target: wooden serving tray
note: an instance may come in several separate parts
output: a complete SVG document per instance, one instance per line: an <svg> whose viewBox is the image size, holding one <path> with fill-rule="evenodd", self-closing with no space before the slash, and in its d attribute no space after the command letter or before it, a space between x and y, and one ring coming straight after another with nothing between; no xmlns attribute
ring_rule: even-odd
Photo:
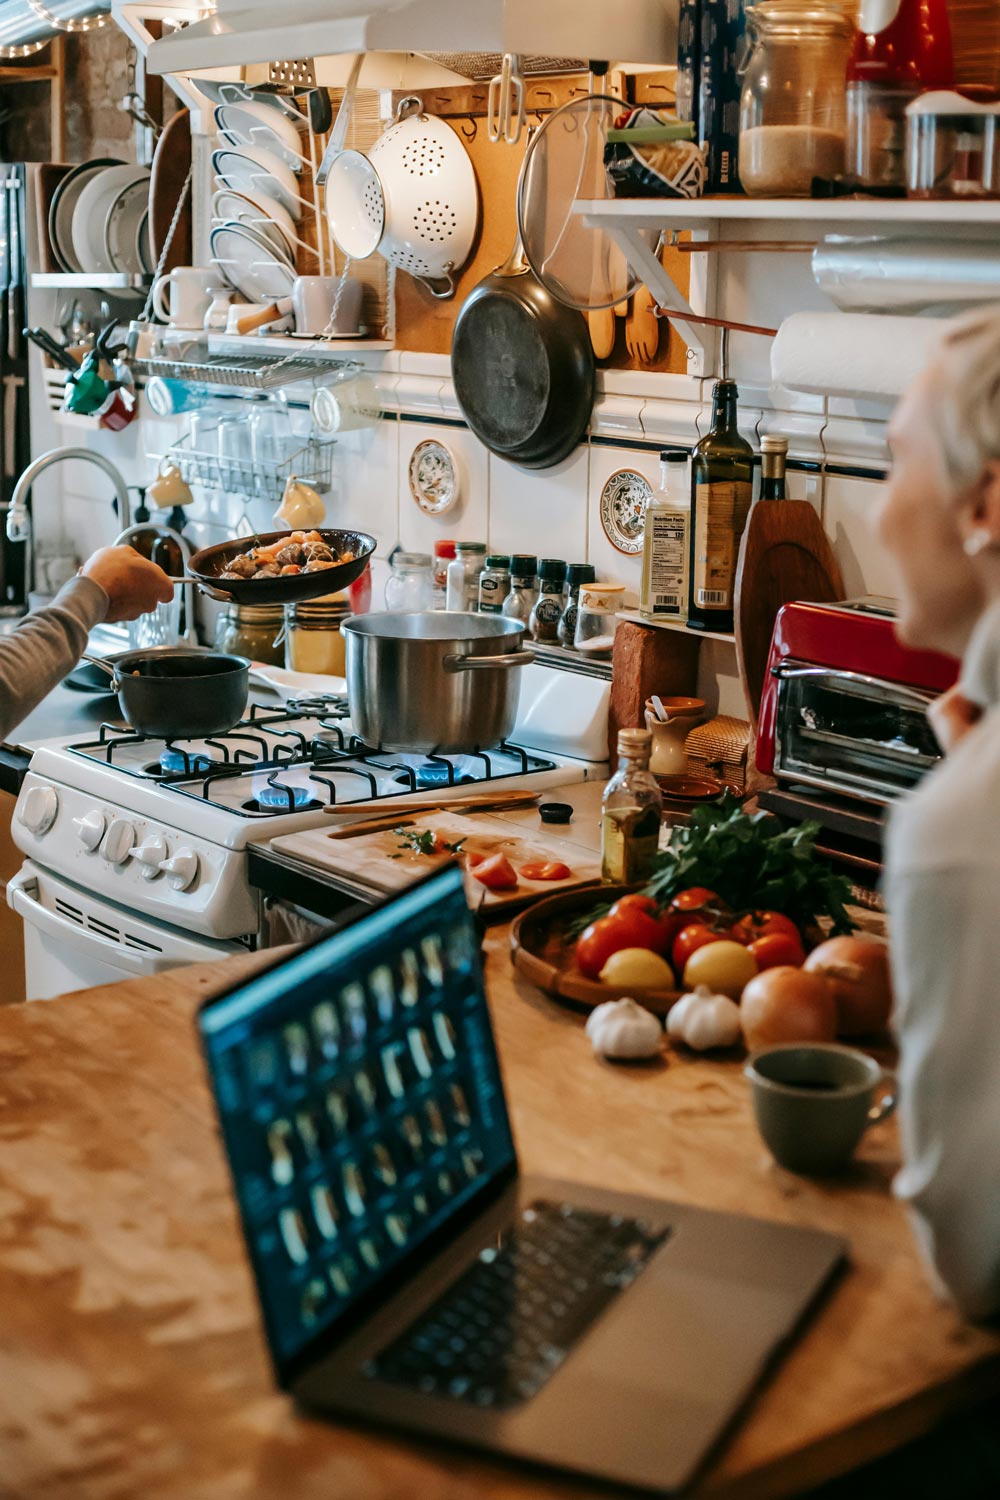
<svg viewBox="0 0 1000 1500"><path fill-rule="evenodd" d="M587 909L611 903L629 891L628 887L598 884L584 888L558 892L535 903L515 920L511 934L511 950L514 967L527 979L557 1000L588 1011L607 1001L629 996L656 1015L665 1015L680 996L681 991L607 985L584 976L575 965L572 940L566 937L567 927Z"/></svg>

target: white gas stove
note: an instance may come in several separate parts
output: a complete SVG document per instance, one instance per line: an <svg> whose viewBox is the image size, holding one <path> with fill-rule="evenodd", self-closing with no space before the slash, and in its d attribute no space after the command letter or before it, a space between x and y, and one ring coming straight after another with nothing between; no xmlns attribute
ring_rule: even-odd
<svg viewBox="0 0 1000 1500"><path fill-rule="evenodd" d="M261 896L248 884L246 847L329 822L331 805L356 819L374 797L433 798L448 787L503 781L504 788L554 786L608 774L605 753L609 682L536 665L524 670L518 721L510 743L462 755L411 755L364 746L352 732L345 699L333 697L254 706L232 732L200 741L157 741L105 724L90 739L43 744L34 751L11 824L14 841L28 858L8 887L8 900L25 918L28 996L33 999L136 972L150 972L256 944L261 934Z"/></svg>

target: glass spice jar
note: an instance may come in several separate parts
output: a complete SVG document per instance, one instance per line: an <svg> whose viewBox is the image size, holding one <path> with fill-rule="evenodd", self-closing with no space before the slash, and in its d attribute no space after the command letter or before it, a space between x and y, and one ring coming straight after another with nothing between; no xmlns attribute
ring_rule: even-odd
<svg viewBox="0 0 1000 1500"><path fill-rule="evenodd" d="M450 611L477 612L479 597L479 579L485 565L486 544L460 541L456 543L456 558L448 564L446 599L446 608Z"/></svg>
<svg viewBox="0 0 1000 1500"><path fill-rule="evenodd" d="M764 0L747 11L747 31L752 43L741 93L738 165L741 184L750 196L810 196L813 178L832 179L844 173L846 144L846 68L854 27L843 10L813 5L788 4L788 0Z"/></svg>
<svg viewBox="0 0 1000 1500"><path fill-rule="evenodd" d="M285 665L288 670L319 675L343 676L345 669L345 643L340 630L341 622L352 613L347 592L339 592L316 599L285 605Z"/></svg>
<svg viewBox="0 0 1000 1500"><path fill-rule="evenodd" d="M577 651L596 657L610 657L613 648L617 614L624 608L624 585L612 583L595 583L581 586L574 642Z"/></svg>
<svg viewBox="0 0 1000 1500"><path fill-rule="evenodd" d="M450 562L456 557L456 542L452 539L443 539L434 543L433 559L433 609L442 610L446 609L447 572Z"/></svg>
<svg viewBox="0 0 1000 1500"><path fill-rule="evenodd" d="M285 652L282 634L284 611L282 604L264 605L249 605L232 602L223 607L217 618L214 645L216 650L228 654L242 655L254 661L277 666L285 666Z"/></svg>
<svg viewBox="0 0 1000 1500"><path fill-rule="evenodd" d="M392 612L423 612L433 608L434 585L431 556L427 554L396 551L392 558L392 571L385 588L385 610Z"/></svg>

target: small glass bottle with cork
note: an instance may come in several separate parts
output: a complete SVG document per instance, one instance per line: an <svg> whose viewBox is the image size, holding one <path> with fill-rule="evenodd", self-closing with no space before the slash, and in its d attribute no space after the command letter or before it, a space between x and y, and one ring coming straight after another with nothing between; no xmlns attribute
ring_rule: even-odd
<svg viewBox="0 0 1000 1500"><path fill-rule="evenodd" d="M649 767L653 736L646 728L619 729L617 747L619 759L618 769L606 785L602 801L601 834L601 862L602 880L607 883L630 885L647 880L652 873L658 847L663 804L659 786Z"/></svg>

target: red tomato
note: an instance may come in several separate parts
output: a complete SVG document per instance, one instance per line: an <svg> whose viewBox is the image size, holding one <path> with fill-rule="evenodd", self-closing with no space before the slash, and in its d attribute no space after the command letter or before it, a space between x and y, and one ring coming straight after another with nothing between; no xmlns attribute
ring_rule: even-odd
<svg viewBox="0 0 1000 1500"><path fill-rule="evenodd" d="M722 908L725 904L716 893L706 888L698 887L692 887L679 892L672 898L669 909L673 912L684 913L699 912L705 907Z"/></svg>
<svg viewBox="0 0 1000 1500"><path fill-rule="evenodd" d="M805 961L805 952L797 932L793 935L784 931L772 931L764 934L748 944L748 949L756 961L759 971L777 967L800 967Z"/></svg>
<svg viewBox="0 0 1000 1500"><path fill-rule="evenodd" d="M590 978L596 978L611 954L626 945L621 941L619 929L610 917L600 918L587 927L577 941L575 953L577 964L583 974Z"/></svg>
<svg viewBox="0 0 1000 1500"><path fill-rule="evenodd" d="M688 960L694 952L706 945L720 941L727 937L726 932L717 932L702 922L695 922L687 925L682 929L675 940L672 950L672 966L676 975L683 975Z"/></svg>
<svg viewBox="0 0 1000 1500"><path fill-rule="evenodd" d="M535 881L557 881L571 878L572 871L566 864L558 861L539 861L523 865L520 869L521 876L525 879Z"/></svg>
<svg viewBox="0 0 1000 1500"><path fill-rule="evenodd" d="M626 914L638 914L648 920L647 935L649 940L640 942L634 946L648 947L659 953L665 953L671 946L675 938L687 920L680 914L661 910L651 897L635 892L622 897L612 905L609 915L613 918Z"/></svg>
<svg viewBox="0 0 1000 1500"><path fill-rule="evenodd" d="M771 934L781 933L794 938L801 944L801 936L795 923L789 918L781 913L764 910L747 913L731 926L730 935L736 941L748 946L758 939Z"/></svg>
<svg viewBox="0 0 1000 1500"><path fill-rule="evenodd" d="M474 878L491 890L507 890L516 889L518 885L518 875L506 856L498 853L484 860L473 869Z"/></svg>

